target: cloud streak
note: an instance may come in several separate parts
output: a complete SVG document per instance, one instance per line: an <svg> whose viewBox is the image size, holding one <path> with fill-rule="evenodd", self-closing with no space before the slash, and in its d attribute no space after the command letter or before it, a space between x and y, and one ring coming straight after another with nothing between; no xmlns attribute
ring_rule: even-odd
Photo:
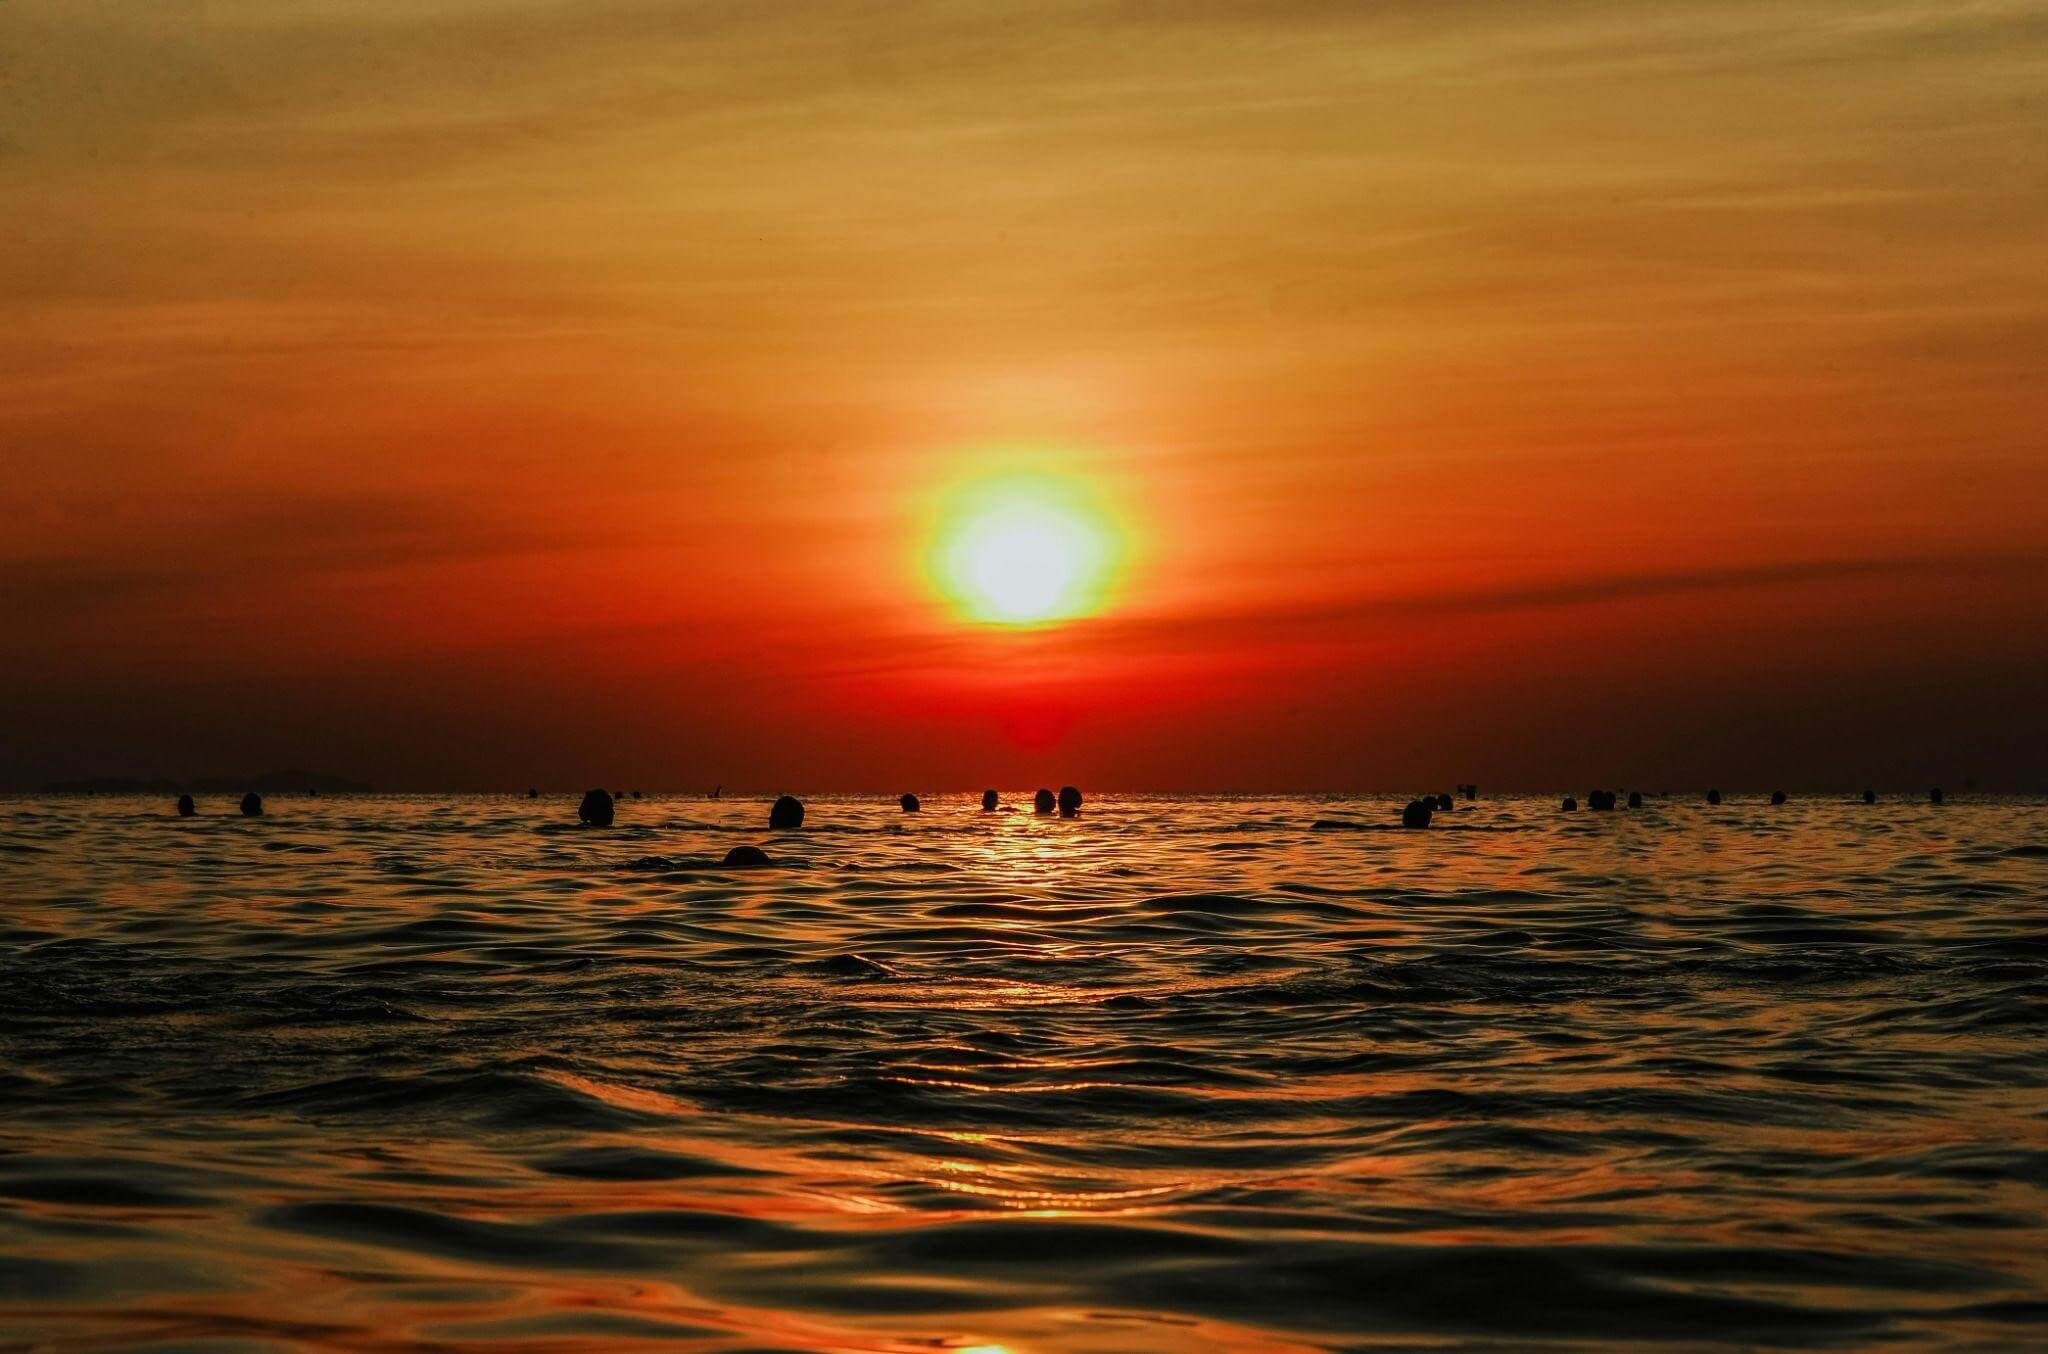
<svg viewBox="0 0 2048 1354"><path fill-rule="evenodd" d="M785 694L837 677L914 679L935 708L981 679L1129 695L1143 676L1264 664L1305 685L1349 678L1394 635L1495 633L1501 671L1533 673L1607 628L1714 610L1793 642L1797 598L1840 606L1845 663L1884 679L1942 615L1929 589L1956 583L1955 661L2007 664L2048 601L2038 549L2048 485L2048 253L2043 9L2020 0L1613 3L905 4L327 0L12 0L0 9L0 500L13 509L0 550L0 700L179 662L290 673L363 655L389 674L452 661L478 682L572 644L636 673L765 671ZM1143 561L1109 615L1002 651L930 607L914 565L917 502L1007 444L1041 447L1123 493ZM17 754L51 776L91 723L32 731ZM927 717L906 704L874 736L910 740ZM658 711L687 743L692 708Z"/></svg>

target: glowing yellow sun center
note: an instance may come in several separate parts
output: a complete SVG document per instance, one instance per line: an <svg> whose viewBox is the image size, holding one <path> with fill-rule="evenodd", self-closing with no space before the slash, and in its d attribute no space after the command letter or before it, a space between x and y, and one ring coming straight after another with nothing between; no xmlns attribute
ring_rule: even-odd
<svg viewBox="0 0 2048 1354"><path fill-rule="evenodd" d="M1076 487L1049 480L1013 479L979 483L956 495L940 523L932 559L934 580L961 613L973 620L1008 625L1038 624L1085 614L1099 607L1115 562L1115 532L1096 506Z"/></svg>

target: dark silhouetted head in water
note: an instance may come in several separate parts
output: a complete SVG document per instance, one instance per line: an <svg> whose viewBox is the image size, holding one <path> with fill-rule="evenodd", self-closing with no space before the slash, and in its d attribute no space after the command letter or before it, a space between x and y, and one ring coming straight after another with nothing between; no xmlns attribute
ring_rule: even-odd
<svg viewBox="0 0 2048 1354"><path fill-rule="evenodd" d="M1454 801L1452 796L1448 794L1439 794L1432 796L1424 796L1424 801L1435 811L1451 811L1454 807Z"/></svg>
<svg viewBox="0 0 2048 1354"><path fill-rule="evenodd" d="M1643 801L1643 797L1641 793L1636 791L1632 791L1628 793L1627 804L1630 809L1637 809L1642 807Z"/></svg>
<svg viewBox="0 0 2048 1354"><path fill-rule="evenodd" d="M579 805L578 817L583 824L599 827L610 827L614 821L614 798L601 788L587 791Z"/></svg>
<svg viewBox="0 0 2048 1354"><path fill-rule="evenodd" d="M916 813L920 811L921 806L917 795L906 793L899 797L899 805L904 813Z"/></svg>
<svg viewBox="0 0 2048 1354"><path fill-rule="evenodd" d="M1579 806L1576 797L1567 796L1563 798L1560 808L1564 812L1576 812Z"/></svg>
<svg viewBox="0 0 2048 1354"><path fill-rule="evenodd" d="M529 788L526 796L530 799L536 799L538 796L537 788Z"/></svg>
<svg viewBox="0 0 2048 1354"><path fill-rule="evenodd" d="M1083 803L1081 793L1076 786L1068 785L1062 787L1058 793L1057 802L1060 815L1064 817L1075 817Z"/></svg>
<svg viewBox="0 0 2048 1354"><path fill-rule="evenodd" d="M1597 811L1612 811L1616 805L1616 797L1612 791L1596 789L1590 792L1587 798L1587 804L1590 809Z"/></svg>
<svg viewBox="0 0 2048 1354"><path fill-rule="evenodd" d="M1930 803L1938 805L1944 803L1944 794L1941 788L1935 786L1930 793Z"/></svg>
<svg viewBox="0 0 2048 1354"><path fill-rule="evenodd" d="M180 817L191 817L195 812L195 804L191 794L181 794L176 803L176 810Z"/></svg>
<svg viewBox="0 0 2048 1354"><path fill-rule="evenodd" d="M805 812L804 806L799 800L792 796L785 795L777 799L771 808L769 826L778 829L791 829L800 828L804 822Z"/></svg>
<svg viewBox="0 0 2048 1354"><path fill-rule="evenodd" d="M252 791L246 794L240 802L240 811L243 816L254 817L263 815L263 805L261 796Z"/></svg>
<svg viewBox="0 0 2048 1354"><path fill-rule="evenodd" d="M1877 799L1876 791L1867 788L1862 794L1862 800L1866 805L1876 803Z"/></svg>
<svg viewBox="0 0 2048 1354"><path fill-rule="evenodd" d="M1414 829L1424 829L1429 827L1432 815L1433 797L1410 800L1402 811L1401 820L1403 828Z"/></svg>
<svg viewBox="0 0 2048 1354"><path fill-rule="evenodd" d="M1770 798L1771 805L1783 805L1787 800L1787 796L1785 792L1781 790L1774 790Z"/></svg>
<svg viewBox="0 0 2048 1354"><path fill-rule="evenodd" d="M1040 788L1035 792L1033 801L1035 813L1042 815L1053 813L1055 805L1055 798L1053 792L1047 788Z"/></svg>
<svg viewBox="0 0 2048 1354"><path fill-rule="evenodd" d="M981 796L981 807L984 812L992 812L998 807L999 799L997 791L993 789L986 789Z"/></svg>
<svg viewBox="0 0 2048 1354"><path fill-rule="evenodd" d="M727 867L757 867L772 864L771 859L760 847L749 845L741 845L732 848L724 857L723 865Z"/></svg>
<svg viewBox="0 0 2048 1354"><path fill-rule="evenodd" d="M1469 801L1476 800L1477 789L1476 784L1469 784L1464 787L1465 798Z"/></svg>
<svg viewBox="0 0 2048 1354"><path fill-rule="evenodd" d="M1717 789L1710 789L1706 795L1706 802L1710 805L1718 805L1721 801L1721 792Z"/></svg>
<svg viewBox="0 0 2048 1354"><path fill-rule="evenodd" d="M643 797L641 791L636 789L632 791L631 797L635 800L639 800Z"/></svg>

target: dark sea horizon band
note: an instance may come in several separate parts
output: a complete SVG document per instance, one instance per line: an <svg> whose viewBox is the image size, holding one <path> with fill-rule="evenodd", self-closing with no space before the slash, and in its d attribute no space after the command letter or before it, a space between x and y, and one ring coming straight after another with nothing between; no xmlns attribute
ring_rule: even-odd
<svg viewBox="0 0 2048 1354"><path fill-rule="evenodd" d="M0 797L0 1348L1265 1350L1468 1345L2025 1348L2048 1334L2048 802L1950 788L1946 805L1896 788L1874 812L1854 794L1647 798L1639 809L1562 814L1556 795L1458 798L1425 832L1405 831L1389 798L1089 796L1080 815L981 812L977 794L812 798L802 831L770 833L765 800L646 796L594 831L560 797L271 795L256 819L221 792L181 819L162 796ZM738 844L766 847L774 869L726 868Z"/></svg>

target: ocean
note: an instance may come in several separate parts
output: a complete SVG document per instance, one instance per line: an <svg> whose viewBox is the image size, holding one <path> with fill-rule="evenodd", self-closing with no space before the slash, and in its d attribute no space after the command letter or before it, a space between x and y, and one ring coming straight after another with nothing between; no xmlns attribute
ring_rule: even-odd
<svg viewBox="0 0 2048 1354"><path fill-rule="evenodd" d="M1556 796L1463 800L1426 832L1398 830L1399 800L1094 797L1073 821L1024 812L983 814L974 795L930 795L914 817L885 799L812 798L802 831L769 833L764 799L628 798L611 830L580 828L573 797L273 797L258 821L216 796L182 821L163 798L7 798L0 809L0 1349L202 1351L1289 1351L1392 1348L2048 1348L2048 801L1816 796L1652 799L1639 811L1559 813ZM721 868L735 844L763 845L769 868Z"/></svg>

